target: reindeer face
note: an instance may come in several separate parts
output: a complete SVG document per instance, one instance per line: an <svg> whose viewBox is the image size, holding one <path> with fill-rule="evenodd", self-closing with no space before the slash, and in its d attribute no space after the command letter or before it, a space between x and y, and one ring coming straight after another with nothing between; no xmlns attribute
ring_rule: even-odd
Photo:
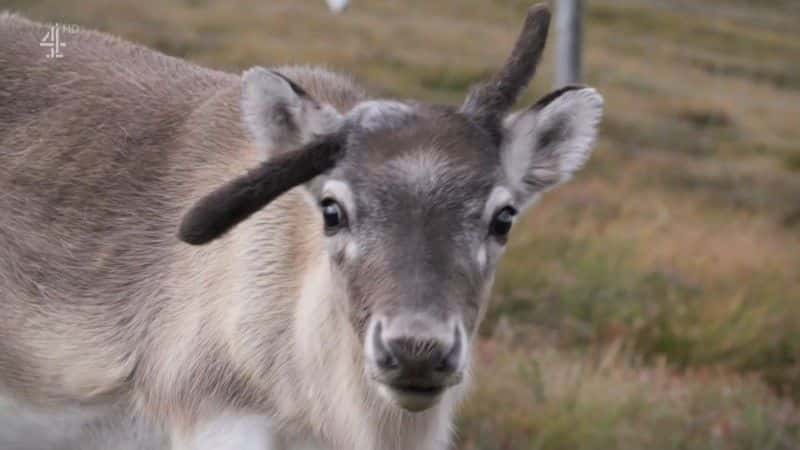
<svg viewBox="0 0 800 450"><path fill-rule="evenodd" d="M391 102L369 102L354 109L347 117L345 152L333 170L313 184L312 192L319 203L332 266L347 295L345 307L354 328L364 345L367 375L383 395L404 408L415 410L429 407L447 387L460 382L467 365L468 343L484 307L496 260L506 240L515 209L511 196L492 195L504 183L498 150L484 130L453 108Z"/></svg>
<svg viewBox="0 0 800 450"><path fill-rule="evenodd" d="M435 405L447 388L459 382L468 368L470 343L485 308L495 269L515 217L543 192L568 179L588 159L602 112L602 98L591 88L568 87L550 94L529 108L508 116L507 111L532 75L544 44L549 16L544 8L533 8L508 64L489 82L474 89L461 108L389 101L368 101L360 104L344 115L314 101L298 86L278 73L252 68L243 78L243 117L257 144L267 153L267 161L259 168L212 193L193 208L182 223L180 238L197 245L215 238L288 189L303 183L318 205L332 274L346 294L342 306L363 346L366 375L383 397L406 410L419 411ZM276 154L276 149L301 146L299 150Z"/></svg>

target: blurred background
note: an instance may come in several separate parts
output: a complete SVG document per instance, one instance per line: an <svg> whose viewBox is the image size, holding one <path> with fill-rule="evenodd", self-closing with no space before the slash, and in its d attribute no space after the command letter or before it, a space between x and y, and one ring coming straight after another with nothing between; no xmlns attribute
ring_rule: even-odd
<svg viewBox="0 0 800 450"><path fill-rule="evenodd" d="M492 306L477 347L477 384L459 419L457 448L464 450L571 449L800 449L800 227L800 0L585 0L583 11L583 81L598 88L607 100L598 148L586 169L569 184L550 194L516 227L497 281ZM323 1L219 0L0 0L0 9L16 10L34 19L103 30L212 68L236 71L255 65L315 64L351 73L379 95L458 104L471 84L485 78L500 65L511 46L531 0L352 0L347 10L334 16ZM554 86L555 26L550 44L538 76L519 106L531 103Z"/></svg>

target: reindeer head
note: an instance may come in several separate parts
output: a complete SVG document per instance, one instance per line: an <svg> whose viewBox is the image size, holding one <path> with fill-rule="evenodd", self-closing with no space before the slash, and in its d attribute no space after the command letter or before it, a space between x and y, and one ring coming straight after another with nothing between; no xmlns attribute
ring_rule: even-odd
<svg viewBox="0 0 800 450"><path fill-rule="evenodd" d="M524 27L505 66L489 81L474 88L459 108L413 102L379 100L362 102L343 115L309 97L302 88L278 73L259 68L247 71L243 77L243 118L256 144L265 152L265 163L205 197L185 216L178 236L192 245L212 241L287 190L302 184L317 202L334 276L347 294L344 308L364 350L365 372L380 394L407 410L422 410L434 405L448 387L458 383L467 369L470 343L484 311L496 266L516 217L542 193L569 179L586 161L594 143L604 101L592 88L571 86L550 93L531 106L513 114L508 112L534 73L544 47L550 15L544 6L530 8Z"/></svg>

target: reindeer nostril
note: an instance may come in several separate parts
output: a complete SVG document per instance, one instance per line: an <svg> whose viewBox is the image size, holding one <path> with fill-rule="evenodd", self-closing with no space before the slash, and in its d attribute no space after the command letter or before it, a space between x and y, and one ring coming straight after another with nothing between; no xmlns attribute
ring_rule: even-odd
<svg viewBox="0 0 800 450"><path fill-rule="evenodd" d="M454 372L457 364L457 362L452 358L446 355L439 363L435 368L436 371L442 373L450 373Z"/></svg>
<svg viewBox="0 0 800 450"><path fill-rule="evenodd" d="M384 353L386 354L381 355L377 358L376 363L381 369L386 370L393 370L399 368L399 363L395 357L388 353Z"/></svg>
<svg viewBox="0 0 800 450"><path fill-rule="evenodd" d="M460 330L456 325L455 330L455 334L453 344L450 350L444 355L439 363L435 368L436 371L449 374L455 372L459 365L461 356L462 339L461 338Z"/></svg>
<svg viewBox="0 0 800 450"><path fill-rule="evenodd" d="M399 368L399 362L386 347L382 338L382 325L380 321L376 323L372 336L375 353L375 362L377 366L383 370L393 370Z"/></svg>

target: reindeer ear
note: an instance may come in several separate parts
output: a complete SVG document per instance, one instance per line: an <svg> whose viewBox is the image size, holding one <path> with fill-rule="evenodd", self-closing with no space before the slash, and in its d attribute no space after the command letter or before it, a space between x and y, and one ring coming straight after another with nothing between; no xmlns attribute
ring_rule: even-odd
<svg viewBox="0 0 800 450"><path fill-rule="evenodd" d="M594 146L598 127L603 111L603 99L593 88L570 86L550 93L528 109L512 115L505 120L505 137L501 151L504 169L520 203L527 204L540 193L568 180L587 160Z"/></svg>
<svg viewBox="0 0 800 450"><path fill-rule="evenodd" d="M300 86L280 73L260 67L253 67L242 74L242 95L241 99L242 119L254 142L266 159L282 152L299 147L313 140L315 137L333 132L341 124L341 116L332 106L318 103Z"/></svg>

